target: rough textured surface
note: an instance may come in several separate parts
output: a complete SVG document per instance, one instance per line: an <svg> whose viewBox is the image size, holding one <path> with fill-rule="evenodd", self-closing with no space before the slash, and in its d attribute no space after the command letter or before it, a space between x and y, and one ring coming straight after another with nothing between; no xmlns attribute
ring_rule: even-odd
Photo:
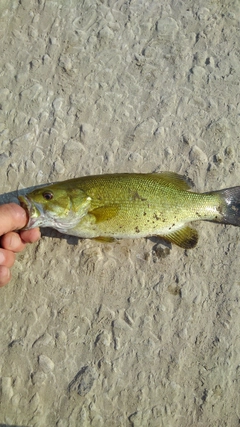
<svg viewBox="0 0 240 427"><path fill-rule="evenodd" d="M0 423L21 426L95 427L238 426L240 421L239 328L239 277L240 229L201 222L198 227L200 238L197 248L191 251L162 249L150 240L123 241L113 245L62 237L53 232L45 232L42 240L18 256L11 283L1 291L0 314L1 329L0 358L1 394ZM2 0L0 7L0 137L1 193L77 176L106 172L170 170L190 176L199 191L229 187L240 183L239 142L239 90L240 68L239 33L240 9L239 1L214 0L86 1ZM0 201L13 200L16 194L4 194Z"/></svg>

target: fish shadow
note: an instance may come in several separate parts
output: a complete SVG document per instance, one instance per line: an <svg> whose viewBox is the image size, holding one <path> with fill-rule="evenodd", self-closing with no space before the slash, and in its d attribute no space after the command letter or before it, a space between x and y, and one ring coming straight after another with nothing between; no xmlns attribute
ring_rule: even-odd
<svg viewBox="0 0 240 427"><path fill-rule="evenodd" d="M4 424L0 424L0 427L27 427L29 426L25 426L21 425L22 426L16 425L12 425Z"/></svg>
<svg viewBox="0 0 240 427"><path fill-rule="evenodd" d="M41 228L41 236L44 237L53 238L55 239L66 240L69 245L73 245L74 246L78 245L79 240L83 240L80 237L68 235L66 234L62 234L56 230L51 228L45 227L46 228Z"/></svg>
<svg viewBox="0 0 240 427"><path fill-rule="evenodd" d="M154 244L153 249L154 250L156 250L157 249L159 245L161 245L167 248L172 249L172 244L163 238L164 237L158 236L157 236L148 237L148 239Z"/></svg>

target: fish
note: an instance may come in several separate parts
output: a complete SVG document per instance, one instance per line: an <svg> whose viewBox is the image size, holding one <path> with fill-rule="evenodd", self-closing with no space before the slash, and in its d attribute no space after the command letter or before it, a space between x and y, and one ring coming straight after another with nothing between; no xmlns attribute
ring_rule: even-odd
<svg viewBox="0 0 240 427"><path fill-rule="evenodd" d="M198 231L187 224L201 220L240 226L240 186L202 193L192 192L192 184L183 176L173 172L162 172L158 173L121 173L85 176L51 184L36 189L19 197L20 205L26 210L28 217L28 222L24 229L31 229L35 227L50 227L62 233L84 238L95 239L104 242L111 242L115 240L126 238L137 238L157 236L184 249L189 249L195 247L198 241Z"/></svg>

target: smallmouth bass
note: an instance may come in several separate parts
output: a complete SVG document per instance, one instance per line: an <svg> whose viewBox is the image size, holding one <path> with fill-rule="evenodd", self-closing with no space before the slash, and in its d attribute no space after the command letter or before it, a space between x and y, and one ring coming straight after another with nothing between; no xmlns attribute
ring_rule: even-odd
<svg viewBox="0 0 240 427"><path fill-rule="evenodd" d="M240 226L240 186L206 193L198 193L190 191L191 187L185 177L172 172L162 172L149 174L125 173L88 176L73 179L48 185L35 190L23 196L19 196L20 205L27 211L29 219L25 229L30 229L36 227L51 227L62 233L77 236L81 238L93 238L104 241L112 241L116 239L159 236L186 249L192 248L197 244L198 234L196 230L188 226L188 222L203 220Z"/></svg>

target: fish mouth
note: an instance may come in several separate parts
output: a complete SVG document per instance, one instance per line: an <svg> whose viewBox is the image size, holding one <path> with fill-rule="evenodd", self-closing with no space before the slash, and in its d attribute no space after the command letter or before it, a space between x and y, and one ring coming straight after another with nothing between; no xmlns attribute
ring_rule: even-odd
<svg viewBox="0 0 240 427"><path fill-rule="evenodd" d="M18 199L22 208L24 209L27 214L28 218L28 221L23 230L28 230L38 226L40 221L39 221L41 217L41 211L30 201L26 195L24 196L19 196Z"/></svg>
<svg viewBox="0 0 240 427"><path fill-rule="evenodd" d="M61 218L57 215L50 212L46 212L42 206L42 205L32 201L27 195L17 197L21 206L27 214L28 218L28 222L22 230L27 230L38 227L51 227L61 232L65 232L67 230L76 226L79 221L79 218L71 215L71 214L66 218Z"/></svg>

